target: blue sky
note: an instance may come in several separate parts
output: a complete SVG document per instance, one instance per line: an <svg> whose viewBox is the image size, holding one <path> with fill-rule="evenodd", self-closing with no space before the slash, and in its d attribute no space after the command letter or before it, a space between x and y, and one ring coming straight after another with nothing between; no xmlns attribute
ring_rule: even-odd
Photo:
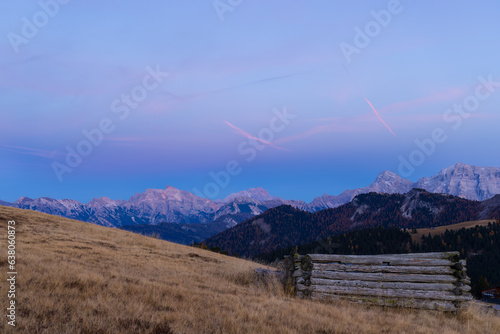
<svg viewBox="0 0 500 334"><path fill-rule="evenodd" d="M272 195L309 201L323 193L337 194L346 189L367 186L382 170L391 170L414 181L458 162L486 166L500 166L500 156L494 152L499 139L500 73L498 63L500 22L497 16L500 6L497 1L468 2L464 1L236 1L72 1L40 0L0 3L0 106L3 126L0 135L0 200L13 201L21 196L71 198L86 202L95 197L105 196L115 199L128 199L133 193L169 185L215 199L251 187L265 187Z"/></svg>

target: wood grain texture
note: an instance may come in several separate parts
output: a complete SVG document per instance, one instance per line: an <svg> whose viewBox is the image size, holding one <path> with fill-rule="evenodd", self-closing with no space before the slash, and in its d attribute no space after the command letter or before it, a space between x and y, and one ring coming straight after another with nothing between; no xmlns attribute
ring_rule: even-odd
<svg viewBox="0 0 500 334"><path fill-rule="evenodd" d="M334 263L313 263L313 270L326 271L355 272L382 273L393 273L416 274L452 274L457 270L452 268L450 264L447 266L413 266L373 265L353 265Z"/></svg>
<svg viewBox="0 0 500 334"><path fill-rule="evenodd" d="M465 292L470 291L471 287L465 284L441 283L424 283L402 282L382 282L358 280L335 280L316 278L314 277L310 279L312 285L325 285L349 287L360 287L380 289L386 288L395 289L422 290L435 290L452 291L457 288L458 288Z"/></svg>
<svg viewBox="0 0 500 334"><path fill-rule="evenodd" d="M447 311L457 311L466 303L472 299L470 292L470 280L466 274L466 260L459 260L459 252L446 252L442 253L421 253L415 254L354 256L350 255L314 254L294 257L294 270L292 275L295 280L296 293L297 297L325 300L345 299L357 302L387 306L396 306L435 309Z"/></svg>
<svg viewBox="0 0 500 334"><path fill-rule="evenodd" d="M312 273L312 277L316 278L320 278L340 280L362 280L367 281L390 282L410 282L433 283L452 283L457 281L457 278L451 275L437 275L415 274L405 274L383 273L345 272L322 271L313 270Z"/></svg>
<svg viewBox="0 0 500 334"><path fill-rule="evenodd" d="M305 291L327 293L339 295L350 295L374 297L393 298L426 299L453 301L463 302L471 300L472 296L468 293L461 295L456 295L450 291L420 290L392 289L376 289L370 288L350 287L338 286L316 285L307 286L299 284L297 284L297 291Z"/></svg>
<svg viewBox="0 0 500 334"><path fill-rule="evenodd" d="M310 254L309 257L313 263L328 263L351 264L376 265L388 265L395 266L399 265L404 266L449 266L458 261L458 252L451 252L449 253L432 253L412 254L390 255L369 255L365 256L343 255L317 254Z"/></svg>

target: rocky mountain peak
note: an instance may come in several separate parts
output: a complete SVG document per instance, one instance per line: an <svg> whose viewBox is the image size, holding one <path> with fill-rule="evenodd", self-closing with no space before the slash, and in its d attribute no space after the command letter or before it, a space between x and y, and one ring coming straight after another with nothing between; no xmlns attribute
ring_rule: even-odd
<svg viewBox="0 0 500 334"><path fill-rule="evenodd" d="M477 200L482 201L492 197L500 192L500 168L494 167L485 167L473 166L462 163L458 163L442 170L436 175L431 177L419 179L414 186L436 193L445 193L472 200Z"/></svg>
<svg viewBox="0 0 500 334"><path fill-rule="evenodd" d="M225 203L233 200L233 199L241 197L246 198L251 198L258 201L265 201L272 200L273 198L266 190L260 187L256 187L258 188L252 188L234 193L228 196L221 201Z"/></svg>
<svg viewBox="0 0 500 334"><path fill-rule="evenodd" d="M405 193L412 189L413 184L410 180L402 178L397 174L393 172L387 170L379 174L374 182L369 186L367 190L371 192L375 192L392 194L395 193Z"/></svg>
<svg viewBox="0 0 500 334"><path fill-rule="evenodd" d="M65 217L87 221L109 226L116 226L140 224L155 224L163 222L179 223L188 221L192 222L209 223L222 215L241 214L258 214L268 209L285 204L311 212L337 207L349 202L357 195L371 192L389 194L404 194L416 187L421 189L412 190L408 195L408 199L418 199L418 194L425 190L432 193L444 193L469 199L483 201L500 193L500 168L471 166L463 163L459 163L444 169L432 177L419 179L415 184L390 171L381 172L369 187L347 190L336 196L325 194L309 203L273 197L263 188L253 188L232 194L221 200L215 202L168 185L163 189L148 189L142 193L137 193L128 200L112 200L106 197L96 198L86 204L73 200L58 200L44 197L35 199L20 197L14 204L0 201L0 205L6 205L60 215ZM411 211L405 210L405 214L410 215Z"/></svg>
<svg viewBox="0 0 500 334"><path fill-rule="evenodd" d="M389 170L386 170L380 173L379 173L375 181L376 182L379 180L384 180L389 179L387 180L397 179L401 179L401 177L397 174Z"/></svg>
<svg viewBox="0 0 500 334"><path fill-rule="evenodd" d="M33 201L33 199L30 199L32 198L21 196L23 197L21 197L17 200L12 203L12 204L19 205L17 204L22 204L24 203Z"/></svg>
<svg viewBox="0 0 500 334"><path fill-rule="evenodd" d="M125 201L119 200L113 200L107 197L102 197L98 198L94 198L86 204L90 207L94 207L93 208L101 206L102 207L112 207L117 206L123 203Z"/></svg>

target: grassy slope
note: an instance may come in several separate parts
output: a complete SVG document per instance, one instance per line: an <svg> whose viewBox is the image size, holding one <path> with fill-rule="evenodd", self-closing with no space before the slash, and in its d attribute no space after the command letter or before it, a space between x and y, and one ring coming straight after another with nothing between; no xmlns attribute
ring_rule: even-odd
<svg viewBox="0 0 500 334"><path fill-rule="evenodd" d="M459 230L463 228L473 228L477 225L482 226L487 226L489 222L494 224L495 220L480 220L478 221L469 221L456 224L440 226L433 229L427 228L417 229L417 233L411 234L413 242L420 243L423 235L431 234L431 236L443 234L447 230Z"/></svg>
<svg viewBox="0 0 500 334"><path fill-rule="evenodd" d="M0 268L3 273L7 272L5 252L6 246L6 223L14 218L17 223L17 326L14 330L6 324L5 316L0 323L0 333L260 333L437 333L500 333L500 319L472 308L458 316L425 311L377 308L344 303L330 304L292 299L282 295L277 284L255 283L252 273L258 264L134 234L130 232L108 228L40 213L0 206L0 220L2 228ZM7 304L7 286L3 283L0 287L0 305L3 310Z"/></svg>

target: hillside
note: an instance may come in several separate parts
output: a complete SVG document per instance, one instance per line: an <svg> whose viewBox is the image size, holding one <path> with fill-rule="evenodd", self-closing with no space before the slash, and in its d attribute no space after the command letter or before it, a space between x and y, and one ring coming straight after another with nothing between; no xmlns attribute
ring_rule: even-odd
<svg viewBox="0 0 500 334"><path fill-rule="evenodd" d="M16 223L18 290L16 297L16 328L7 325L5 319L0 324L0 332L5 333L261 333L398 333L406 332L433 333L439 331L445 333L492 333L500 331L500 318L486 314L474 307L457 316L425 311L402 309L387 309L344 303L327 304L290 298L283 295L277 284L256 281L252 273L258 264L123 231L30 211L0 206L0 220L5 231L6 222L14 219ZM7 305L7 284L0 286L0 304ZM3 272L7 272L6 258L2 257L0 267ZM6 250L6 238L2 236L0 246Z"/></svg>
<svg viewBox="0 0 500 334"><path fill-rule="evenodd" d="M496 197L484 202L472 201L450 195L434 194L421 189L414 189L405 194L382 194L376 193L360 194L351 202L333 209L328 209L313 213L302 211L289 206L282 206L268 210L264 213L210 238L205 241L206 245L210 247L219 247L231 254L236 253L244 256L251 257L286 247L308 243L324 238L356 229L379 226L387 227L391 226L410 229L415 228L434 227L472 220L493 218L499 208L491 203L496 202Z"/></svg>
<svg viewBox="0 0 500 334"><path fill-rule="evenodd" d="M432 236L436 235L440 235L446 232L446 230L455 231L464 228L466 229L475 227L476 226L486 226L490 223L494 223L495 221L493 218L488 220L468 221L450 225L445 225L437 227L431 228L424 228L416 229L416 233L412 233L411 236L414 243L421 243L422 239L422 236L426 236L430 235Z"/></svg>

